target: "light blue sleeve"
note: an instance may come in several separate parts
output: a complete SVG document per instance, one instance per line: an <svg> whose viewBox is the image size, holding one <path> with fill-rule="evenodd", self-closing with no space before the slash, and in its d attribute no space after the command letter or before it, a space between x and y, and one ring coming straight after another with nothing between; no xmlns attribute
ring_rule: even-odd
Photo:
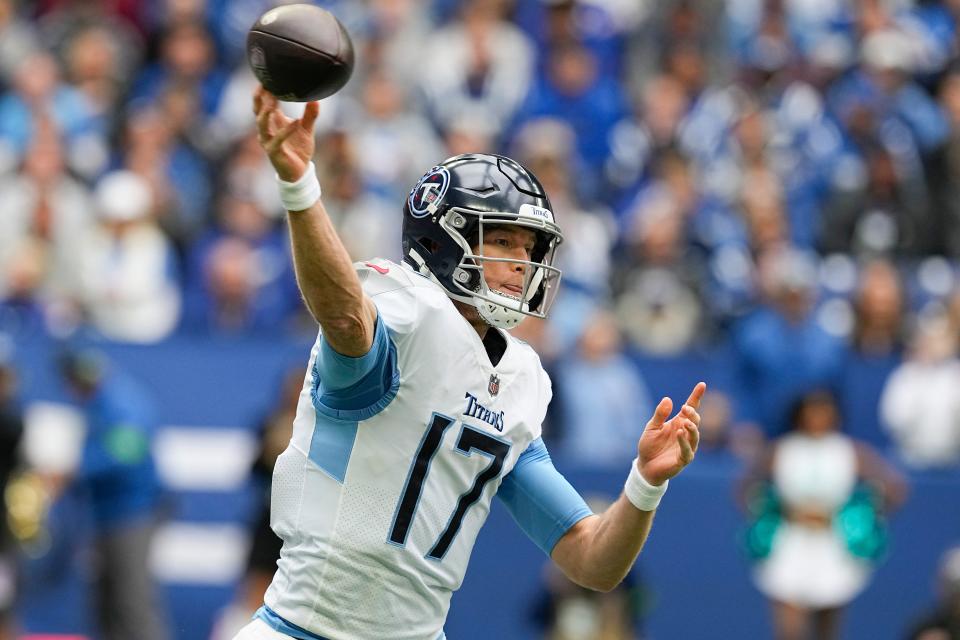
<svg viewBox="0 0 960 640"><path fill-rule="evenodd" d="M329 418L353 422L368 419L386 407L396 394L399 384L396 348L383 321L378 314L375 325L375 332L372 345L367 354L357 357L345 356L335 351L326 340L322 338L312 372L313 379L312 399L315 409Z"/></svg>
<svg viewBox="0 0 960 640"><path fill-rule="evenodd" d="M497 494L517 523L526 534L543 552L549 556L557 542L576 522L592 514L582 497L556 469L542 440L538 438L523 452L514 468L504 479Z"/></svg>

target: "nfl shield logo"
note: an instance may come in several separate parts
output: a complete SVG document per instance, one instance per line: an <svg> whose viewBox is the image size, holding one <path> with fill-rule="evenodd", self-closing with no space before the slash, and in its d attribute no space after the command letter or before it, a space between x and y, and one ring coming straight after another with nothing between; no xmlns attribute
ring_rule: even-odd
<svg viewBox="0 0 960 640"><path fill-rule="evenodd" d="M499 392L500 385L500 381L498 375L494 373L495 374L491 374L488 385L488 391L491 396L496 396Z"/></svg>

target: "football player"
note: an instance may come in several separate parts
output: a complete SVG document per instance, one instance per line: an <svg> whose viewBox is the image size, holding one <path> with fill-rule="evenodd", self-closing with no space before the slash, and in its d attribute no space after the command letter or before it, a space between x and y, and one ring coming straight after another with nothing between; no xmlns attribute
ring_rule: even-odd
<svg viewBox="0 0 960 640"><path fill-rule="evenodd" d="M506 332L528 316L545 317L561 277L552 260L563 238L543 189L533 175L509 157L461 154L429 170L411 191L403 210L403 263L377 259L354 266L323 208L312 158L318 103L308 103L300 120L282 115L275 97L259 87L253 99L260 139L275 169L290 228L297 277L305 302L320 326L301 393L291 443L275 464L272 491L272 528L284 540L278 570L253 621L237 635L236 639L435 640L441 637L452 591L460 587L474 541L496 494L523 530L574 582L596 590L610 590L625 577L643 545L667 482L692 460L698 444L698 406L706 385L700 382L676 416L669 398L663 398L639 439L638 454L619 499L602 514L592 514L580 496L555 469L539 435L552 387L535 351Z"/></svg>

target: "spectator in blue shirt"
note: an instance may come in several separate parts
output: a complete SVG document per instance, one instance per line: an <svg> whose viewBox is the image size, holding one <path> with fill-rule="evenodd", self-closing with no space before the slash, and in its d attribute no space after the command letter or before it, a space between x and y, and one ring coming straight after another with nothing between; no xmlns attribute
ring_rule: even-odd
<svg viewBox="0 0 960 640"><path fill-rule="evenodd" d="M182 327L189 331L240 334L261 330L283 329L300 310L300 300L291 268L285 228L276 223L257 200L252 191L233 186L221 197L217 227L209 230L193 245L187 260L187 281L185 310Z"/></svg>
<svg viewBox="0 0 960 640"><path fill-rule="evenodd" d="M649 390L636 364L629 359L624 350L622 337L615 316L609 311L599 307L584 315L585 319L573 350L560 359L557 369L557 401L562 405L561 438L556 451L569 465L599 468L616 468L633 455L631 424L631 416L648 410L653 404Z"/></svg>
<svg viewBox="0 0 960 640"><path fill-rule="evenodd" d="M216 112L228 75L219 67L212 37L203 22L186 20L169 26L160 36L160 61L144 68L132 87L130 99L133 104L150 103L160 98L165 91L174 86L185 86L196 93L199 108L196 113L207 117Z"/></svg>
<svg viewBox="0 0 960 640"><path fill-rule="evenodd" d="M610 138L615 125L627 114L627 103L621 87L614 78L598 73L598 60L591 51L579 43L571 42L554 46L548 54L546 76L537 80L518 115L519 124L541 117L555 117L568 121L577 133L577 149L580 156L591 170L588 175L581 175L580 180L597 181L610 152Z"/></svg>
<svg viewBox="0 0 960 640"><path fill-rule="evenodd" d="M66 148L65 156L69 159L82 159L85 151L88 156L93 148L101 152L105 141L105 125L85 95L62 80L60 66L50 53L36 52L18 64L13 81L12 90L0 96L0 169L9 170L21 160L40 129L49 122L53 123Z"/></svg>
<svg viewBox="0 0 960 640"><path fill-rule="evenodd" d="M97 556L95 582L96 617L103 640L166 640L169 636L148 566L149 550L162 502L162 495L151 449L156 425L150 400L134 382L109 369L103 357L97 352L78 350L65 353L60 362L61 372L70 390L80 402L87 424L81 459L74 481L83 489L90 503L94 528L94 543Z"/></svg>
<svg viewBox="0 0 960 640"><path fill-rule="evenodd" d="M934 150L945 142L949 132L949 126L944 114L932 97L913 81L910 74L916 64L908 36L896 30L885 30L872 33L863 40L861 47L862 66L833 86L827 93L828 104L844 123L847 134L855 138L859 135L854 118L861 117L859 113L865 110L870 118L873 133L892 137L891 126L903 127L908 133L910 140L894 139L904 163L910 161L910 154L923 154Z"/></svg>
<svg viewBox="0 0 960 640"><path fill-rule="evenodd" d="M836 388L846 352L840 339L826 332L812 313L816 283L816 265L803 254L792 248L771 248L758 258L759 277L765 298L760 306L733 326L733 344L738 364L741 385L739 419L757 425L769 435L781 434L787 427L787 407L805 392L813 388Z"/></svg>

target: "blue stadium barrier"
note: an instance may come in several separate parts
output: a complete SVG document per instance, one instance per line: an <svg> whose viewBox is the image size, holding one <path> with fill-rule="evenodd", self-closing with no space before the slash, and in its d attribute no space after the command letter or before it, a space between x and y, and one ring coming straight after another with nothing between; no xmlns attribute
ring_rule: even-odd
<svg viewBox="0 0 960 640"><path fill-rule="evenodd" d="M682 639L771 637L769 607L751 583L748 563L738 547L737 536L744 522L733 501L734 486L742 471L737 462L724 454L704 455L671 485L637 569L639 578L654 597L644 626L650 638ZM251 431L261 415L269 409L284 371L306 362L310 341L202 339L179 338L154 347L108 345L103 348L118 365L149 386L157 397L163 424ZM913 618L935 601L934 576L938 556L949 545L960 541L960 473L913 475L910 499L892 522L892 551L865 593L853 603L844 621L844 639L897 638ZM463 587L454 597L446 632L452 640L486 637L515 640L538 637L530 612L539 593L546 559L526 538L498 504L480 535ZM28 631L54 633L89 632L88 589L84 581L84 513L67 499L53 512L54 548L46 556L26 562L29 576L19 612ZM178 640L207 640L217 612L232 598L235 583L215 584L166 584L165 591ZM654 395L684 396L697 379L708 379L722 388L729 384L730 354L722 350L678 358L639 361ZM245 524L252 515L253 491L246 484L226 492L176 492L172 518L183 521ZM18 339L16 358L22 376L25 401L66 399L51 362L58 346L44 339ZM559 458L557 465L584 494L614 497L622 486L625 470L591 471L576 469ZM876 397L864 392L851 401L855 412L875 413ZM880 392L876 378L860 386Z"/></svg>

